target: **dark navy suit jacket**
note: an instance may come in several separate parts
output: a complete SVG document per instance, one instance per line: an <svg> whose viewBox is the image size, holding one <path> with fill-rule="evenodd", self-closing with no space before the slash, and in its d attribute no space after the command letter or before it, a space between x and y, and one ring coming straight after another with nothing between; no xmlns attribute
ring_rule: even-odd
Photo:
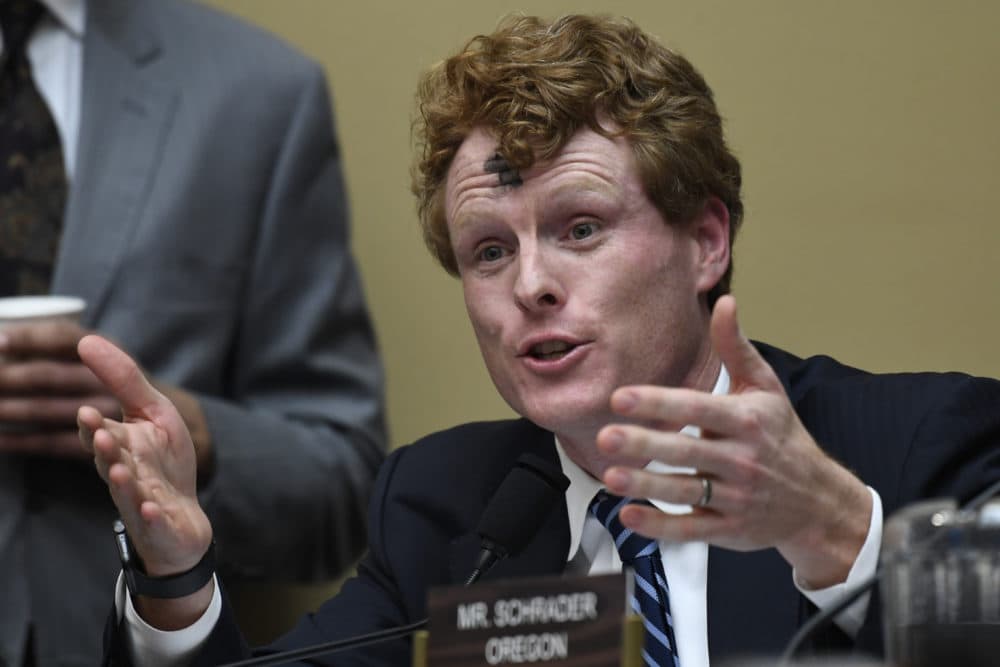
<svg viewBox="0 0 1000 667"><path fill-rule="evenodd" d="M468 424L428 436L413 445L396 450L383 465L370 506L369 532L370 548L356 575L339 593L264 652L304 646L416 621L426 616L426 592L431 586L462 583L473 568L480 541L473 533L486 504L519 455L529 451L558 463L552 434L523 420ZM1000 382L955 373L874 375L845 366L825 356L803 360L760 343L758 347L780 377L799 416L818 443L881 495L885 516L914 499L945 496L966 500L1000 477ZM793 586L790 566L772 549L742 554L712 547L709 553L707 601L710 654L713 661L735 654L777 654L814 608ZM488 579L560 573L565 568L570 532L565 506L560 506L520 555L501 562L487 575ZM814 650L881 652L880 610L875 596L860 634L853 642L833 627L814 641ZM197 660L198 665L212 665L250 655L227 608ZM409 665L409 641L400 640L327 657L330 665ZM107 637L112 664L126 664L119 630L110 622Z"/></svg>

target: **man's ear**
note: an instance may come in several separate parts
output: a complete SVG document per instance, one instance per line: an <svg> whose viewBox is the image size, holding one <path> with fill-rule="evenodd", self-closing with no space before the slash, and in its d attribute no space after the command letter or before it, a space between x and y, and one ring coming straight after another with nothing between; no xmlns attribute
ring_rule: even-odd
<svg viewBox="0 0 1000 667"><path fill-rule="evenodd" d="M691 223L690 229L698 249L694 266L697 276L696 285L699 293L708 293L721 279L730 265L730 227L729 210L718 197L710 197L705 202L699 215Z"/></svg>

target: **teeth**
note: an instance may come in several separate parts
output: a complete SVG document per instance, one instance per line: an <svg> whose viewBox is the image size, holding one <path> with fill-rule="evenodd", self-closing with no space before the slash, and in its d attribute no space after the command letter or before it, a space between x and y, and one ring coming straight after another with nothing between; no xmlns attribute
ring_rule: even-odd
<svg viewBox="0 0 1000 667"><path fill-rule="evenodd" d="M558 357L573 347L568 342L557 340L550 340L536 345L532 347L532 355L538 357L545 358L545 359Z"/></svg>

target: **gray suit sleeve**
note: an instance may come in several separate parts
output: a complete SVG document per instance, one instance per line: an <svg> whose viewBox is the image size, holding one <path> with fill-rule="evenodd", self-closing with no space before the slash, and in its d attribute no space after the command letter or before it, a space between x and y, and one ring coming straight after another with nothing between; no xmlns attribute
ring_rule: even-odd
<svg viewBox="0 0 1000 667"><path fill-rule="evenodd" d="M375 473L383 457L386 437L382 411L382 371L359 277L350 249L347 201L325 79L318 66L313 66L300 91L260 206L256 242L228 366L230 383L225 397L198 395L209 425L215 460L214 475L202 485L201 500L213 523L223 562L238 563L237 575L306 580L335 575L360 554L366 543L365 512Z"/></svg>

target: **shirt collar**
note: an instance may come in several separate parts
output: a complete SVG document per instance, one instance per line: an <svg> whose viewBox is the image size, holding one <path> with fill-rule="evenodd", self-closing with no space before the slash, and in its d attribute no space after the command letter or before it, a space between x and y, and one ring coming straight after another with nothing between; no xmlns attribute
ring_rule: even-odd
<svg viewBox="0 0 1000 667"><path fill-rule="evenodd" d="M566 492L566 499L570 530L570 545L567 561L575 556L580 544L584 524L589 515L588 510L591 501L597 491L604 488L603 483L593 477L570 458L559 441L555 436L555 444L563 473L569 478L570 484ZM713 395L728 394L730 379L725 367L721 366L718 378L712 391ZM646 466L646 470L658 472L675 472L694 473L693 469L668 466L658 461L652 461ZM686 513L692 511L689 505L675 505L652 499L653 505L668 513ZM680 431L696 437L700 435L700 428L688 425Z"/></svg>
<svg viewBox="0 0 1000 667"><path fill-rule="evenodd" d="M82 38L85 30L86 10L85 0L41 0L41 4L45 5L52 17L59 23L61 27L69 32L76 38Z"/></svg>

